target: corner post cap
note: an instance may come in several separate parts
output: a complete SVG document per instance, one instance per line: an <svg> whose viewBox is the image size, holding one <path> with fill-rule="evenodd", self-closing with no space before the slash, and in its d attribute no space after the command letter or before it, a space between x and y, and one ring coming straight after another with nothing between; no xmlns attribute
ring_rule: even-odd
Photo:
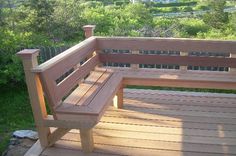
<svg viewBox="0 0 236 156"><path fill-rule="evenodd" d="M85 32L85 37L88 38L94 35L94 30L96 26L97 25L85 25L84 27L83 25L84 34Z"/></svg>
<svg viewBox="0 0 236 156"><path fill-rule="evenodd" d="M38 49L25 49L21 51L16 54L23 59L35 58L36 57L39 55L39 51L41 50Z"/></svg>

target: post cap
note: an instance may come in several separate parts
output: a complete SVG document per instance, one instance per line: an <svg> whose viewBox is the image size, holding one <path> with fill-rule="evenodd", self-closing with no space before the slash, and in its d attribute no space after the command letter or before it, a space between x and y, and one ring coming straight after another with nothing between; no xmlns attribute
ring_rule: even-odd
<svg viewBox="0 0 236 156"><path fill-rule="evenodd" d="M23 50L22 50L16 54L20 57L23 58L37 57L39 53L40 49L25 49Z"/></svg>
<svg viewBox="0 0 236 156"><path fill-rule="evenodd" d="M94 30L96 26L97 25L87 25L83 26L84 31L85 29L87 29L85 30L90 29Z"/></svg>
<svg viewBox="0 0 236 156"><path fill-rule="evenodd" d="M84 26L83 27L84 33L86 38L88 38L94 35L94 30L96 26L94 25L86 25Z"/></svg>

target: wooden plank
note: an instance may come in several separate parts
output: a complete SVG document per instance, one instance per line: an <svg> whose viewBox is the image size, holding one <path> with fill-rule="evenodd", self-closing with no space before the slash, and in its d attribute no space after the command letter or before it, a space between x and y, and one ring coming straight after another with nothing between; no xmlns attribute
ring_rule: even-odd
<svg viewBox="0 0 236 156"><path fill-rule="evenodd" d="M123 108L123 101L124 103L123 98L123 86L122 84L119 88L119 89L116 94L116 95L113 100L113 105L114 107L119 109Z"/></svg>
<svg viewBox="0 0 236 156"><path fill-rule="evenodd" d="M235 74L230 73L226 72L212 71L192 71L188 70L187 72L181 72L178 70L158 69L160 70L154 69L143 69L133 70L129 68L121 68L109 67L109 68L114 70L123 74L124 78L135 78L158 79L169 79L176 80L181 79L179 80L184 80L209 81L229 82L234 82L236 81L235 76Z"/></svg>
<svg viewBox="0 0 236 156"><path fill-rule="evenodd" d="M88 78L86 78L86 82L80 83L78 87L63 101L63 103L67 104L71 103L69 104L77 104L80 100L88 91L98 80L104 73L105 71L106 73L106 69L102 69L102 68L100 69L96 69L90 73L90 74Z"/></svg>
<svg viewBox="0 0 236 156"><path fill-rule="evenodd" d="M45 156L62 156L66 155L75 156L81 155L79 156L108 156L113 155L111 156L118 155L133 155L146 156L147 154L150 156L164 156L162 155L169 156L174 156L172 155L179 156L200 156L198 155L205 156L220 156L223 154L212 153L192 152L188 152L169 150L147 149L141 148L135 148L123 146L115 146L103 144L96 144L96 147L94 152L89 154L85 154L81 152L81 148L78 144L77 142L72 142L64 140L61 140L60 142L55 145L55 147L47 148L42 155Z"/></svg>
<svg viewBox="0 0 236 156"><path fill-rule="evenodd" d="M154 149L171 150L179 151L200 152L216 153L229 154L236 154L236 151L235 146L230 146L226 144L220 145L213 144L187 143L183 142L179 143L180 142L160 141L150 140L136 139L128 138L116 137L112 137L99 135L94 135L94 139L95 145L96 148L96 144L103 144L117 146L122 146L138 148ZM68 134L64 136L62 140L74 141L76 142L80 141L77 136L79 135L75 133L68 133Z"/></svg>
<svg viewBox="0 0 236 156"><path fill-rule="evenodd" d="M56 95L55 95L57 100L61 100L61 98L69 93L73 87L93 70L98 63L99 62L98 57L96 54L95 56L94 56L88 60L70 75L66 78L60 83L57 85L56 90Z"/></svg>
<svg viewBox="0 0 236 156"><path fill-rule="evenodd" d="M108 80L109 82L109 78L113 75L113 72L108 70L95 82L95 83L88 91L84 96L84 98L83 98L77 103L75 104L77 105L81 105L85 106L90 104L90 103L95 97L101 89L105 84L105 82L106 84ZM86 84L86 82L90 83L87 79L85 82Z"/></svg>
<svg viewBox="0 0 236 156"><path fill-rule="evenodd" d="M93 37L91 37L87 39L74 46L60 54L45 62L38 66L33 68L32 71L33 72L43 72L47 70L50 70L52 75L56 76L54 77L52 77L56 79L59 76L65 73L66 71L67 70L71 68L77 64L89 55L93 53L95 50L96 43L96 39Z"/></svg>
<svg viewBox="0 0 236 156"><path fill-rule="evenodd" d="M92 86L88 91L78 102L79 103L63 103L58 107L56 108L56 112L62 114L87 114L98 115L101 110L99 109L97 109L91 106L91 107L89 106L90 104L104 86L109 81L113 74L112 73L108 71L109 72L105 72L97 81L97 84L95 81L95 85ZM104 103L96 103L93 105L104 105ZM110 87L118 87L114 85ZM93 111L96 109L97 112Z"/></svg>
<svg viewBox="0 0 236 156"><path fill-rule="evenodd" d="M40 154L44 151L45 147L42 147L39 140L34 144L33 145L24 155L25 156L40 156Z"/></svg>
<svg viewBox="0 0 236 156"><path fill-rule="evenodd" d="M134 139L138 139L162 141L178 142L187 143L196 143L220 145L236 145L236 139L234 138L213 137L199 136L193 136L183 135L185 136L179 135L163 134L151 133L141 132L137 132L131 131L133 132L127 131L114 130L100 129L95 129L94 132L94 136L96 135L101 136L112 137L127 138Z"/></svg>
<svg viewBox="0 0 236 156"><path fill-rule="evenodd" d="M229 68L229 72L232 73L236 74L236 68ZM236 58L236 54L230 53L230 58Z"/></svg>
<svg viewBox="0 0 236 156"><path fill-rule="evenodd" d="M138 94L132 94L129 93L125 94L127 100L131 103L137 104L141 102L142 103L149 103L156 104L161 103L165 105L167 107L170 105L190 106L210 107L230 108L234 108L236 107L235 98L232 98L228 97L228 99L227 99L223 97L199 97L183 96L179 95L179 98L177 95L175 96L162 95L158 94L154 95L137 93Z"/></svg>
<svg viewBox="0 0 236 156"><path fill-rule="evenodd" d="M123 82L124 82L125 85L129 85L148 86L155 86L170 87L174 87L193 88L198 88L217 89L224 89L228 90L230 89L235 90L236 88L236 84L235 82L231 82L225 81L226 82L218 81L214 81L208 80L210 81L198 80L190 80L172 79L166 78L168 79L162 78L157 79L143 78L139 78L138 76L136 77L128 78L124 78ZM147 72L146 74L148 74Z"/></svg>
<svg viewBox="0 0 236 156"><path fill-rule="evenodd" d="M124 88L125 96L129 94L145 94L145 96L148 95L157 95L157 93L159 97L159 95L168 96L176 96L189 97L193 97L210 98L216 98L220 99L225 98L230 99L234 99L236 98L236 94L224 93L219 93L203 92L185 91L168 90L164 90L148 89L138 89Z"/></svg>
<svg viewBox="0 0 236 156"><path fill-rule="evenodd" d="M180 105L176 104L167 104L159 102L155 99L152 99L148 102L147 102L140 100L126 99L124 102L126 106L126 110L127 109L130 107L138 107L141 109L155 109L180 110L193 111L210 112L221 112L230 113L234 113L236 112L236 108L229 107L225 106L225 107L209 106L205 105L201 106L195 106L187 105L191 102L190 101L186 102L187 101L183 101L183 105L182 102ZM167 100L166 102L168 102ZM204 103L203 101L202 103ZM223 106L223 103L222 104Z"/></svg>
<svg viewBox="0 0 236 156"><path fill-rule="evenodd" d="M179 68L181 72L184 72L188 70L188 66L180 66ZM180 54L180 56L189 56L189 54L190 53L186 52L181 51Z"/></svg>
<svg viewBox="0 0 236 156"><path fill-rule="evenodd" d="M68 132L71 130L67 128L58 128L54 130L48 137L49 142L48 145L51 146L63 136Z"/></svg>
<svg viewBox="0 0 236 156"><path fill-rule="evenodd" d="M202 123L218 124L227 125L227 124L232 125L236 125L236 121L233 119L228 118L224 118L216 117L218 118L212 117L204 117L198 116L200 117L184 115L180 115L158 114L151 114L143 112L142 112L141 108L139 111L134 111L126 109L123 109L118 111L110 107L105 113L104 116L111 117L115 117L122 118L120 117L127 118L127 117L141 119L148 120L146 119L157 121L168 121L183 122Z"/></svg>
<svg viewBox="0 0 236 156"><path fill-rule="evenodd" d="M121 75L118 73L114 73L106 83L101 89L88 106L89 107L95 111L93 112L96 112L100 114L104 114L100 112L105 112L106 108L110 104L111 104L113 98L119 89L120 85L122 81L122 75Z"/></svg>
<svg viewBox="0 0 236 156"><path fill-rule="evenodd" d="M226 103L236 104L236 94L225 94L221 93L221 94L205 92L188 92L188 95L186 92L182 91L163 91L159 92L159 90L151 90L149 89L150 92L138 92L137 89L133 89L128 91L127 91L125 95L128 98L133 99L137 98L152 99L167 99L172 98L182 100L184 101L185 99L193 101L204 102L210 101L212 103L219 103L219 102L223 103L227 102Z"/></svg>
<svg viewBox="0 0 236 156"><path fill-rule="evenodd" d="M38 65L37 57L39 52L39 50L32 50L27 49L29 50L24 50L16 54L22 58L25 75L30 102L33 113L36 126L41 145L43 146L47 146L48 144L48 140L47 136L51 133L48 127L43 127L41 124L44 118L47 117L47 112L41 83L39 77L39 75L35 73L32 73L30 70Z"/></svg>
<svg viewBox="0 0 236 156"><path fill-rule="evenodd" d="M84 153L91 153L94 149L94 145L93 134L92 129L80 129L80 137L82 149Z"/></svg>
<svg viewBox="0 0 236 156"><path fill-rule="evenodd" d="M134 99L138 98L138 99L142 98L147 99L167 99L171 97L176 99L178 101L177 99L182 100L184 101L185 99L194 101L199 102L206 102L210 101L210 103L219 103L236 104L236 94L230 94L218 93L200 92L195 92L177 91L167 91L161 90L163 91L157 90L153 90L147 89L147 91L144 91L144 89L129 89L127 92L125 89L125 97L127 98ZM136 91L139 90L141 91Z"/></svg>
<svg viewBox="0 0 236 156"><path fill-rule="evenodd" d="M185 52L194 51L215 52L230 53L228 52L235 53L236 45L235 41L230 41L212 40L190 39L183 39L175 38L177 39L169 38L161 38L135 37L96 37L97 40L98 50L109 49L141 50L156 50L185 51Z"/></svg>
<svg viewBox="0 0 236 156"><path fill-rule="evenodd" d="M74 146L76 146L75 144L77 143L73 142L71 143L67 141L59 141L61 142L57 144L56 147L51 147L46 149L41 156L111 156L111 154L99 153L85 153L82 151L80 146L78 147L73 147ZM72 144L74 145L72 146L72 145ZM66 145L66 149L65 147ZM72 147L71 149L71 145Z"/></svg>
<svg viewBox="0 0 236 156"><path fill-rule="evenodd" d="M175 64L185 66L189 65L196 66L207 66L216 67L214 66L221 67L236 67L236 58L228 58L208 57L201 57L181 56L171 56L157 55L153 55L133 54L114 54L100 53L99 56L100 61L104 63L109 62L118 63L122 63L141 64Z"/></svg>
<svg viewBox="0 0 236 156"><path fill-rule="evenodd" d="M89 128L93 127L95 123L91 122L92 123L87 122L89 123L84 124L84 122L79 121L79 117L77 117L77 121L76 119L75 121L76 117L73 122L73 119L72 121L68 120L57 120L53 119L53 117L49 115L48 116L48 117L44 119L43 123L42 124L43 126L48 127L52 127L65 128L69 128L71 129L76 128L74 129L83 128ZM82 117L84 117L83 115Z"/></svg>
<svg viewBox="0 0 236 156"><path fill-rule="evenodd" d="M160 127L164 127L183 128L194 129L213 130L219 130L223 129L224 130L231 131L235 130L236 126L236 125L225 124L223 125L222 123L222 125L210 123L198 123L183 121L184 122L169 121L165 121L151 120L145 119L147 120L136 118L130 118L128 117L124 118L120 117L104 116L105 117L101 118L101 122L115 123L119 123L135 125L155 126Z"/></svg>
<svg viewBox="0 0 236 156"><path fill-rule="evenodd" d="M128 110L135 111L139 111L143 113L157 114L162 115L168 115L166 114L173 115L184 115L188 116L203 117L212 117L221 118L234 119L236 118L235 113L216 112L202 112L182 110L177 110L179 111L173 110L161 110L155 109L157 110L149 109L142 109L135 107L129 107Z"/></svg>
<svg viewBox="0 0 236 156"><path fill-rule="evenodd" d="M207 137L226 138L234 138L236 137L236 133L235 131L217 130L213 130L193 129L184 128L170 127L159 127L144 125L138 125L132 124L134 125L128 125L124 123L120 123L105 121L107 122L99 122L98 125L96 125L95 129L106 129L124 131L137 132L150 133L162 135L163 134L176 135L180 135L184 137L185 135L188 136L196 136Z"/></svg>

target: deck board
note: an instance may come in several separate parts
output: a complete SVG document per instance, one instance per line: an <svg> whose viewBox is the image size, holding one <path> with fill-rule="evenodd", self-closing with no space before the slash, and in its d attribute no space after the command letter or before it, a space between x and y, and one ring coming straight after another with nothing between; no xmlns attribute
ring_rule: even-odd
<svg viewBox="0 0 236 156"><path fill-rule="evenodd" d="M230 94L204 93L169 91L141 90L131 89L125 89L124 100L124 109L117 109L109 107L101 121L94 129L94 135L95 149L93 153L87 155L95 156L124 155L134 155L177 156L200 156L236 155L236 114L236 95ZM52 147L46 149L40 154L43 156L58 156L69 155L71 156L86 155L82 152L80 143L79 130L72 130L60 140Z"/></svg>

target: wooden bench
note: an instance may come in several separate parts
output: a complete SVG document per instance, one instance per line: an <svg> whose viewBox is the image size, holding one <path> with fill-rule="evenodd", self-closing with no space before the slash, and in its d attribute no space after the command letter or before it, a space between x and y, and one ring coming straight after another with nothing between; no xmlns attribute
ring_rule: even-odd
<svg viewBox="0 0 236 156"><path fill-rule="evenodd" d="M21 57L23 61L27 84L37 129L39 133L40 142L43 147L52 145L72 128L80 129L80 133L82 146L84 152L91 152L93 149L93 144L92 129L99 121L107 107L115 97L114 104L117 108L122 108L123 94L123 88L125 85L158 86L195 88L236 89L236 59L234 57L236 46L235 41L213 41L178 39L129 38L113 38L91 37L40 65L37 64L37 60L38 50L24 50L18 53ZM155 50L163 50L195 51L226 52L232 53L231 57L224 58L222 57L197 57L187 56L185 52L179 56L147 55L138 53L141 49L150 50ZM180 70L171 70L139 68L139 64L169 64L180 64ZM228 72L210 71L193 71L187 70L187 65L200 66L221 66L229 68ZM131 68L115 67L108 67L100 65L108 62L121 63L127 63L131 64ZM130 53L123 54L103 53L105 49L120 49L132 51ZM48 115L46 110L44 96L45 96L53 116ZM50 132L49 127L57 127L56 131Z"/></svg>
<svg viewBox="0 0 236 156"><path fill-rule="evenodd" d="M95 50L90 46L96 40L91 38L89 39L46 62L38 66L37 61L38 50L24 50L18 53L24 61L24 66L27 84L35 118L36 125L38 129L40 141L42 146L50 146L52 145L72 128L80 129L83 152L91 152L93 148L92 128L98 123L106 108L112 102L113 98L119 89L122 79L121 74L116 73L109 69L101 68L97 67L99 62L97 54L93 53ZM48 116L45 107L44 94L49 105L50 110L53 116ZM50 132L49 127L58 127L54 132ZM83 60L86 58L85 63ZM80 63L82 60L84 63Z"/></svg>

